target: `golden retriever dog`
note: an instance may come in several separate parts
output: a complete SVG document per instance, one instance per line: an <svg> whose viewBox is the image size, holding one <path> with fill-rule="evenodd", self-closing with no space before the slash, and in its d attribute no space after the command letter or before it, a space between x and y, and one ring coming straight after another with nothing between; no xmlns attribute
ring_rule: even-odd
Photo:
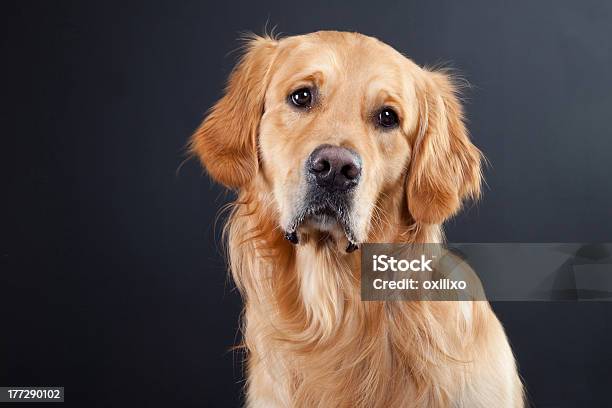
<svg viewBox="0 0 612 408"><path fill-rule="evenodd" d="M451 301L363 302L360 297L359 246L363 243L437 243L443 240L441 224L459 211L464 200L479 197L481 180L481 152L470 142L455 82L446 72L422 68L389 46L372 37L347 32L319 32L280 39L254 36L248 40L243 56L230 77L224 95L211 110L190 141L190 151L200 158L210 177L238 193L225 230L231 274L244 300L243 337L247 368L246 403L248 407L523 407L523 393L515 362L503 328L486 301Z"/></svg>

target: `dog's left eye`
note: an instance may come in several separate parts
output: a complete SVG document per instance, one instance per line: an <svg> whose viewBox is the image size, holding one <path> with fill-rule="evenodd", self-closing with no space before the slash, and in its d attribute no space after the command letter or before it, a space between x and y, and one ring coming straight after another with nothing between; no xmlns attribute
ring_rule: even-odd
<svg viewBox="0 0 612 408"><path fill-rule="evenodd" d="M308 108L312 106L312 91L308 88L302 88L293 92L289 97L293 105L294 105L300 108Z"/></svg>
<svg viewBox="0 0 612 408"><path fill-rule="evenodd" d="M385 128L391 128L396 127L399 123L399 119L397 113L392 109L388 107L384 107L380 112L377 117L377 121L379 125Z"/></svg>

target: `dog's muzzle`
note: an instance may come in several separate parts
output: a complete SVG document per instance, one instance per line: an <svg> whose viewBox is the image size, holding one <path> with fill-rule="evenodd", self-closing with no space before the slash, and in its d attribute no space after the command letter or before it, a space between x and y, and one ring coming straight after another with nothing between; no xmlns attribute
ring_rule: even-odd
<svg viewBox="0 0 612 408"><path fill-rule="evenodd" d="M321 145L312 152L306 162L305 167L307 190L303 203L291 227L285 234L286 239L295 244L299 242L297 228L306 220L315 221L318 225L325 226L332 222L337 222L343 230L349 242L346 251L351 253L358 248L351 225L350 213L352 208L353 194L355 189L359 183L362 171L362 160L356 152L343 147L328 145Z"/></svg>

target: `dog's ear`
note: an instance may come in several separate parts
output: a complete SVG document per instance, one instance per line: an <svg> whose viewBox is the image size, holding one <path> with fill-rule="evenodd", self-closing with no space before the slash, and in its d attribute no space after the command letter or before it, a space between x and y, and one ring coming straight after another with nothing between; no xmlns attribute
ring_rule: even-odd
<svg viewBox="0 0 612 408"><path fill-rule="evenodd" d="M457 92L457 88L451 77L444 73L423 70L423 78L416 83L419 108L419 121L418 132L414 142L411 162L407 182L407 198L409 210L415 221L428 224L440 224L459 210L465 198L477 199L480 195L481 177L481 153L471 142L464 122L463 111Z"/></svg>
<svg viewBox="0 0 612 408"><path fill-rule="evenodd" d="M277 51L278 42L272 39L254 36L247 42L244 54L229 78L224 95L209 112L207 116L192 137L189 146L191 153L198 156L212 178L230 188L239 188L251 180L258 170L257 137L260 121L264 108L264 100L270 68Z"/></svg>

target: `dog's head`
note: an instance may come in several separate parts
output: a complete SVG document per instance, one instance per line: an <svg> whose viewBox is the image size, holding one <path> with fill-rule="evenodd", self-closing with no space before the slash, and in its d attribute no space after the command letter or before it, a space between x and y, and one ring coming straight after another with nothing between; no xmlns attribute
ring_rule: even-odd
<svg viewBox="0 0 612 408"><path fill-rule="evenodd" d="M377 205L386 196L400 193L412 223L439 224L458 211L464 198L478 196L480 189L480 152L469 140L455 86L448 75L421 68L389 46L373 38L354 33L318 32L279 40L256 37L248 42L244 56L230 76L225 95L212 109L192 138L191 150L198 155L213 178L231 188L257 191L272 198L280 226L290 241L297 243L303 234L324 234L337 241L346 239L348 252L367 239Z"/></svg>

